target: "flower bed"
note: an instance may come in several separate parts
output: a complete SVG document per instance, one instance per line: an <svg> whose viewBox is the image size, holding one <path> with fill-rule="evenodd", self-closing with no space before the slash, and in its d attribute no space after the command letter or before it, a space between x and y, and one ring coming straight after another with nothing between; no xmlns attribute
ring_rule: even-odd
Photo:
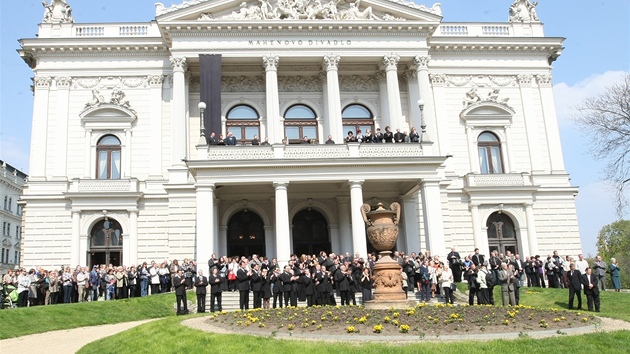
<svg viewBox="0 0 630 354"><path fill-rule="evenodd" d="M541 330L556 330L591 325L597 322L593 315L582 312L574 312L555 308L549 309L536 308L528 306L505 307L487 306L456 306L440 304L435 305L419 304L415 308L381 310L367 309L362 306L339 306L291 307L266 310L258 309L243 311L215 313L209 316L208 323L229 330L259 334L268 334L282 331L286 332L317 335L322 334L343 334L358 335L365 334L383 336L389 335L436 336L452 334L466 334L512 332L516 333Z"/></svg>

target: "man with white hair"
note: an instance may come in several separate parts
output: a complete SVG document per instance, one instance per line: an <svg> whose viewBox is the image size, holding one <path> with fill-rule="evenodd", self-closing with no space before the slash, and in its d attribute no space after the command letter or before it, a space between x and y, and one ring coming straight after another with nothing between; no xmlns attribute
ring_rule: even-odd
<svg viewBox="0 0 630 354"><path fill-rule="evenodd" d="M589 266L588 263L584 258L582 254L579 254L578 256L579 260L575 262L576 268L580 273L581 274L585 274L586 272L586 268L590 267Z"/></svg>

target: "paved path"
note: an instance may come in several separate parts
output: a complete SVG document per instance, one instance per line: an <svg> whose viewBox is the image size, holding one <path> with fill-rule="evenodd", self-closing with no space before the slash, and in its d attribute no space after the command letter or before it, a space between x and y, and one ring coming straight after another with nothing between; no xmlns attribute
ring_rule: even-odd
<svg viewBox="0 0 630 354"><path fill-rule="evenodd" d="M24 336L0 341L0 353L25 354L39 353L54 354L60 354L75 353L81 348L89 343L127 330L155 319L146 320L105 325L62 330Z"/></svg>

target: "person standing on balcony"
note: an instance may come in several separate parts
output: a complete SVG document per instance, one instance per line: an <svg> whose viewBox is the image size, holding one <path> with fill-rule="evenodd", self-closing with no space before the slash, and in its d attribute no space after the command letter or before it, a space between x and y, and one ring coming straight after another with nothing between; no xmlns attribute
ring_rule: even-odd
<svg viewBox="0 0 630 354"><path fill-rule="evenodd" d="M406 135L405 133L401 133L399 127L398 129L397 127L396 132L394 135L394 139L395 143L401 143L405 142Z"/></svg>
<svg viewBox="0 0 630 354"><path fill-rule="evenodd" d="M332 138L332 135L330 135L329 134L328 139L325 143L326 144L335 144L335 142Z"/></svg>
<svg viewBox="0 0 630 354"><path fill-rule="evenodd" d="M228 132L227 134L227 138L225 140L225 145L231 146L235 146L237 143L237 139L233 136L232 132Z"/></svg>
<svg viewBox="0 0 630 354"><path fill-rule="evenodd" d="M388 126L385 127L385 132L383 135L383 141L386 143L393 143L394 141L394 136L392 132L391 133L391 128Z"/></svg>

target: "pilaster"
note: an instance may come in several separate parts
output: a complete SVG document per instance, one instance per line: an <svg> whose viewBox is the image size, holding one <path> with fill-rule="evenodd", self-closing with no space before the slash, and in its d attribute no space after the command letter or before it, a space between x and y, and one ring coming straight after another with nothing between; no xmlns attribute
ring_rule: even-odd
<svg viewBox="0 0 630 354"><path fill-rule="evenodd" d="M277 72L279 61L279 56L270 55L268 56L262 56L263 64L266 74L265 80L266 84L266 115L267 136L271 144L278 143L281 141L284 136L283 131L281 134L280 119L280 111L279 104L278 83Z"/></svg>
<svg viewBox="0 0 630 354"><path fill-rule="evenodd" d="M404 120L402 116L402 112L399 86L397 69L397 65L400 59L399 55L394 54L383 56L381 68L386 71L387 89L387 97L388 101L389 115L392 131L394 131L398 128L405 130Z"/></svg>

